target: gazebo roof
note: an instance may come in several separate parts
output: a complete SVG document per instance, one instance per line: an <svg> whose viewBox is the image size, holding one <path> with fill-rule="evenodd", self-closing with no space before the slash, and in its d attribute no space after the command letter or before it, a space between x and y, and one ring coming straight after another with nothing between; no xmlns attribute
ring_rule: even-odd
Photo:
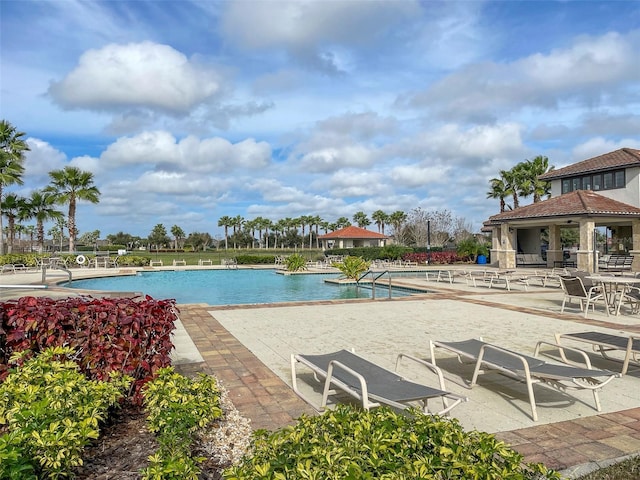
<svg viewBox="0 0 640 480"><path fill-rule="evenodd" d="M515 220L525 220L573 216L609 216L640 217L640 208L611 199L589 190L578 190L512 210L507 211L491 216L485 224L499 224Z"/></svg>
<svg viewBox="0 0 640 480"><path fill-rule="evenodd" d="M320 239L385 239L389 238L388 236L375 232L364 229L359 227L354 226L351 226L338 230L332 232L318 237Z"/></svg>
<svg viewBox="0 0 640 480"><path fill-rule="evenodd" d="M640 150L628 148L623 148L618 150L588 159L556 170L552 170L539 176L541 180L551 180L565 177L614 169L619 167L640 166Z"/></svg>

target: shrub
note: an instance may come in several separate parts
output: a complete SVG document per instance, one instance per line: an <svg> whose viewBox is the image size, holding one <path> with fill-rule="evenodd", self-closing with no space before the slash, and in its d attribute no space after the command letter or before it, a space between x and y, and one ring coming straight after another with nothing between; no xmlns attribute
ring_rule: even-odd
<svg viewBox="0 0 640 480"><path fill-rule="evenodd" d="M419 264L425 264L430 256L430 264L451 264L462 261L456 252L433 251L429 254L425 252L419 253L413 253L405 254L402 258L403 260L416 262Z"/></svg>
<svg viewBox="0 0 640 480"><path fill-rule="evenodd" d="M307 270L306 262L307 262L305 257L299 253L295 253L285 258L285 264L286 270L291 272L295 272L303 270Z"/></svg>
<svg viewBox="0 0 640 480"><path fill-rule="evenodd" d="M475 262L478 255L483 255L487 256L489 252L488 245L484 242L479 241L475 238L471 238L464 240L460 241L457 246L457 252L459 256L467 259L473 262Z"/></svg>
<svg viewBox="0 0 640 480"><path fill-rule="evenodd" d="M156 479L197 480L200 473L198 463L203 459L191 457L191 448L195 433L222 415L222 411L219 405L220 396L215 379L201 373L196 380L191 380L175 372L172 367L168 367L158 371L157 377L146 385L143 391L144 404L148 414L147 422L149 430L157 434L160 447L159 451L149 458L150 464L143 472L143 478L147 480Z"/></svg>
<svg viewBox="0 0 640 480"><path fill-rule="evenodd" d="M522 480L529 478L560 479L559 475L540 464L524 464L522 456L488 433L464 431L457 420L425 415L416 410L411 410L405 415L384 407L369 411L343 405L320 416L311 417L303 415L294 426L271 433L259 431L254 434L252 455L244 458L242 463L226 470L223 477L228 480L296 479L372 479L377 478L391 480L420 479L481 479Z"/></svg>
<svg viewBox="0 0 640 480"><path fill-rule="evenodd" d="M361 275L368 271L371 262L365 261L362 257L348 256L344 258L342 263L337 262L332 264L332 266L340 270L344 274L346 278L355 280L359 279Z"/></svg>
<svg viewBox="0 0 640 480"><path fill-rule="evenodd" d="M275 263L275 255L251 255L245 254L243 255L238 255L235 257L238 264L242 265L263 264L271 264Z"/></svg>
<svg viewBox="0 0 640 480"><path fill-rule="evenodd" d="M71 346L77 350L76 359L81 369L90 379L106 380L111 372L118 372L134 377L131 394L138 394L140 389L159 369L170 365L170 352L173 347L171 336L177 316L175 300L155 300L148 296L141 300L129 298L104 298L78 297L59 299L40 297L25 297L0 303L0 381L7 375L9 357L14 353L28 350L34 354L39 353L51 346ZM139 402L140 398L135 395L134 401Z"/></svg>
<svg viewBox="0 0 640 480"><path fill-rule="evenodd" d="M114 373L109 376L109 382L93 381L87 379L79 370L78 365L69 359L75 356L73 349L65 347L53 347L45 350L38 356L25 361L21 366L11 372L0 386L0 424L6 424L8 433L0 437L0 478L57 478L71 475L72 469L82 463L81 453L91 439L98 438L99 423L105 419L109 408L116 404L128 387L131 379ZM12 363L25 356L24 352L12 356Z"/></svg>

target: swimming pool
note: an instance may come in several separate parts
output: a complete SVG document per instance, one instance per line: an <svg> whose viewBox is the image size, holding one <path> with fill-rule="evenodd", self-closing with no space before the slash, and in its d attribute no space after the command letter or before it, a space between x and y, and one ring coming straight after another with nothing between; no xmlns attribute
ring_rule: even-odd
<svg viewBox="0 0 640 480"><path fill-rule="evenodd" d="M337 285L323 282L328 278L338 278L340 274L318 274L286 275L278 274L273 270L260 270L239 269L235 270L196 270L174 271L142 272L133 276L108 277L73 281L70 288L94 290L126 292L141 292L158 299L174 299L179 303L206 303L212 305L228 305L274 303L279 302L371 298L372 289L350 285ZM376 288L376 298L388 298L388 288ZM406 296L412 292L393 289L393 296Z"/></svg>

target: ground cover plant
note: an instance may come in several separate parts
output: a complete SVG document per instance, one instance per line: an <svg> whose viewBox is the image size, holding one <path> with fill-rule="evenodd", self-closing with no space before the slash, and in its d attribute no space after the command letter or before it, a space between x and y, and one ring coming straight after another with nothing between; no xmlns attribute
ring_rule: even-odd
<svg viewBox="0 0 640 480"><path fill-rule="evenodd" d="M252 445L252 453L239 465L227 469L224 476L225 480L310 479L385 479L389 480L422 479L478 479L491 480L560 479L559 475L540 464L525 464L521 455L490 434L474 431L466 433L455 419L425 415L415 409L407 415L384 407L369 411L346 405L342 405L319 416L301 416L296 425L270 433L265 431L257 432Z"/></svg>

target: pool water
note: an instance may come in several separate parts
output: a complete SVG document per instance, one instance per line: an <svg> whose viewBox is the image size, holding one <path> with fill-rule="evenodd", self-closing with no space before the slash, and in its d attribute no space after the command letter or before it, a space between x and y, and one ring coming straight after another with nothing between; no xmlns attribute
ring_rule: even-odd
<svg viewBox="0 0 640 480"><path fill-rule="evenodd" d="M357 287L353 285L337 285L323 282L328 278L338 278L340 274L318 274L286 275L278 274L273 270L255 270L240 269L236 270L199 270L142 272L134 276L110 277L72 281L71 288L107 291L128 292L140 292L157 299L175 299L179 304L196 303L206 303L212 305L228 305L274 303L292 301L335 300L342 299L371 298L372 291L370 287ZM376 291L376 298L388 298L388 288L378 287ZM404 296L411 293L393 288L392 296Z"/></svg>

